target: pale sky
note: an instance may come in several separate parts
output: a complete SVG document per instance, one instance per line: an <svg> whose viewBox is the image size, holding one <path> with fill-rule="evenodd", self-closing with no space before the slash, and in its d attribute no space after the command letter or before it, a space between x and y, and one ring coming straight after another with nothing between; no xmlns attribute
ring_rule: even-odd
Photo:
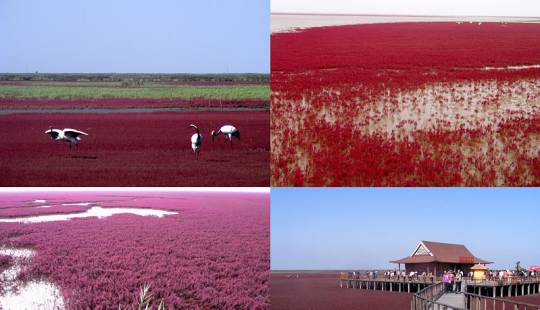
<svg viewBox="0 0 540 310"><path fill-rule="evenodd" d="M389 262L409 256L421 240L465 245L477 257L494 262L487 266L492 269L513 269L518 260L524 268L533 265L540 265L540 257L538 249L538 228L540 224L540 188L271 188L271 270L342 270L365 269L392 269L399 266Z"/></svg>
<svg viewBox="0 0 540 310"><path fill-rule="evenodd" d="M345 0L271 0L270 9L272 13L302 13L349 14L405 15L455 16L491 16L524 17L540 17L540 1L536 0L417 0L379 0L367 1Z"/></svg>
<svg viewBox="0 0 540 310"><path fill-rule="evenodd" d="M132 1L128 0L82 0L78 1L64 0L0 0L0 73L134 73L269 73L270 69L270 0L234 0L226 1L204 0L195 1L153 0Z"/></svg>

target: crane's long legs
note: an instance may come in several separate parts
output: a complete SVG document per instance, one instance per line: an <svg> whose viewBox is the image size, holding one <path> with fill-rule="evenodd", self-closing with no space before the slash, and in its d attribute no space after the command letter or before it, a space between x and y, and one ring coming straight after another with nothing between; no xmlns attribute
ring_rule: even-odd
<svg viewBox="0 0 540 310"><path fill-rule="evenodd" d="M68 141L67 142L69 146L70 151L69 154L71 158L71 149L72 151L71 143L72 142Z"/></svg>
<svg viewBox="0 0 540 310"><path fill-rule="evenodd" d="M229 139L226 135L226 138L224 142L225 144L227 141L228 139L230 141L231 151L232 149L232 137L230 138Z"/></svg>

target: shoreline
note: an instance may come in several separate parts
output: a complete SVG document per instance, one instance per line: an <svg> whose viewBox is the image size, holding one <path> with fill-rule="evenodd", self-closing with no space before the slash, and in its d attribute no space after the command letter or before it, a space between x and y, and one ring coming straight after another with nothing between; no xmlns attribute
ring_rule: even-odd
<svg viewBox="0 0 540 310"><path fill-rule="evenodd" d="M413 15L386 15L364 14L335 14L313 13L271 13L271 34L301 31L307 28L333 26L364 24L389 23L412 22L463 22L478 23L482 22L515 23L540 23L540 18L532 17L517 17L495 16L435 16Z"/></svg>

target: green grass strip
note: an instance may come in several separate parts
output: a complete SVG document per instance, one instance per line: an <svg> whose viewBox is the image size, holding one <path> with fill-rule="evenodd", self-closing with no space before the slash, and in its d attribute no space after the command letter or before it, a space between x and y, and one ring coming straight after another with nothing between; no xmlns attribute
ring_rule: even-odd
<svg viewBox="0 0 540 310"><path fill-rule="evenodd" d="M114 98L177 98L190 99L195 98L218 99L251 99L270 100L270 85L240 85L218 86L200 86L184 85L165 87L95 87L37 86L32 86L24 85L20 86L10 85L0 86L0 98L42 99L91 99Z"/></svg>

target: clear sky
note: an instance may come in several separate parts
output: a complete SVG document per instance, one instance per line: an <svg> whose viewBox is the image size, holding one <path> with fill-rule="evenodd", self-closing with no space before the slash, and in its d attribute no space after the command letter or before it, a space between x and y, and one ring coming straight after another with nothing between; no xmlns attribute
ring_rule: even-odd
<svg viewBox="0 0 540 310"><path fill-rule="evenodd" d="M454 0L377 0L366 1L348 0L271 0L271 13L316 13L339 14L369 14L392 15L427 15L446 16L450 15L455 16L485 16L540 17L540 1L536 0Z"/></svg>
<svg viewBox="0 0 540 310"><path fill-rule="evenodd" d="M489 268L513 268L518 260L525 269L531 265L540 265L540 253L538 245L538 228L540 224L540 189L530 188L271 188L271 270L341 270L364 269L390 269L399 266L388 262L409 256L420 241L428 241L463 244L477 257L494 262Z"/></svg>
<svg viewBox="0 0 540 310"><path fill-rule="evenodd" d="M0 73L101 73L270 73L270 0L232 0L228 1L206 0L191 1L183 0L114 0L83 0L79 1L63 0L0 0Z"/></svg>

